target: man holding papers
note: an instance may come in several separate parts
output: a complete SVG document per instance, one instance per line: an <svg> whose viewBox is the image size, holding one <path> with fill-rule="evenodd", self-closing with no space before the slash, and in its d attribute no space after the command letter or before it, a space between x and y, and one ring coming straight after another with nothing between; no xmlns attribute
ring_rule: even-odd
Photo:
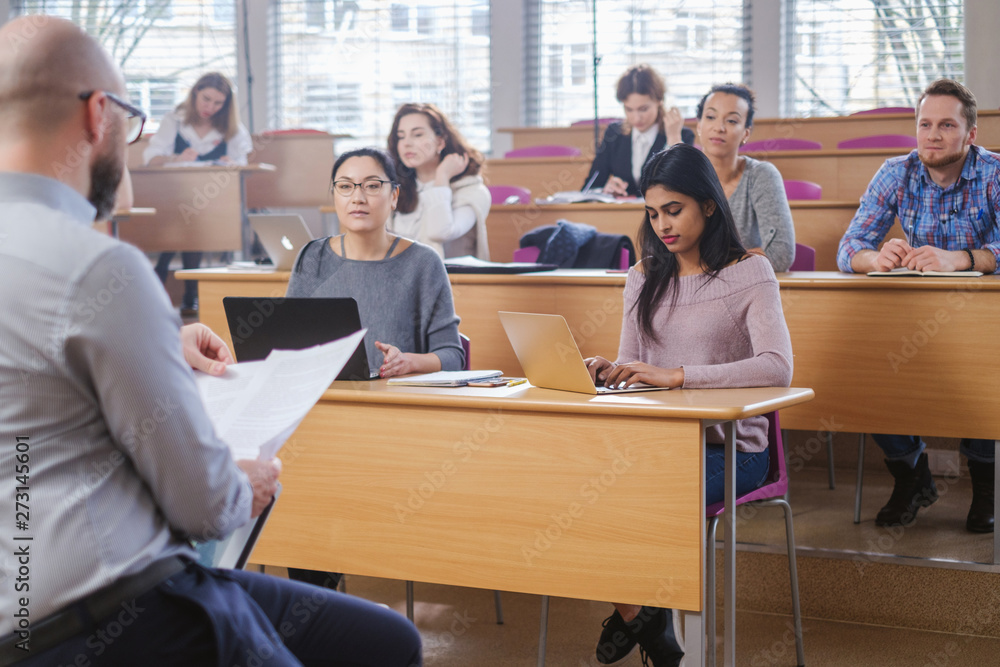
<svg viewBox="0 0 1000 667"><path fill-rule="evenodd" d="M837 259L839 268L846 272L884 272L902 268L918 271L994 273L1000 258L1000 231L997 220L1000 203L1000 157L975 145L977 114L975 97L964 85L946 78L931 83L921 96L916 112L918 148L909 155L888 159L871 182L840 245ZM893 494L876 518L876 525L907 525L912 523L919 508L931 505L938 498L920 436L872 435L886 455L886 464L896 480ZM973 498L966 525L971 532L993 532L994 443L990 440L962 439L961 450L968 458L973 485ZM877 249L898 216L907 240L891 239Z"/></svg>
<svg viewBox="0 0 1000 667"><path fill-rule="evenodd" d="M91 223L112 209L125 158L126 142L140 135L144 114L127 102L123 76L100 46L72 23L52 17L28 16L6 23L0 31L0 297L6 314L0 321L0 494L8 503L0 537L0 580L0 664L39 665L299 665L339 659L355 665L419 665L420 638L403 617L360 600L259 574L201 568L188 538L221 538L259 513L275 491L280 465L269 461L234 461L229 449L216 435L197 392L187 359L218 374L230 358L219 340L202 327L184 330L179 344L179 322L145 257L136 249L91 230Z"/></svg>

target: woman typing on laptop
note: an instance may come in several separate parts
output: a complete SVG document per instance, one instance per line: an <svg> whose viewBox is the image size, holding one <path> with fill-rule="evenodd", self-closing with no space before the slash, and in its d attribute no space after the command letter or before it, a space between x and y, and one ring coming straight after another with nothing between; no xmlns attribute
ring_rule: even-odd
<svg viewBox="0 0 1000 667"><path fill-rule="evenodd" d="M724 191L708 158L699 150L681 143L653 156L641 171L640 188L645 200L646 215L639 233L642 261L630 270L625 286L623 323L617 362L598 357L586 360L594 382L612 386L642 382L659 386L701 389L789 385L792 375L792 350L773 269L765 256L747 252L740 242ZM638 642L656 667L679 665L683 652L674 635L670 610L615 603L616 610L606 622L597 649L598 661L608 665L626 656ZM737 421L737 494L744 494L760 486L768 474L767 423L765 416ZM706 429L706 503L711 504L723 500L724 454L722 426Z"/></svg>

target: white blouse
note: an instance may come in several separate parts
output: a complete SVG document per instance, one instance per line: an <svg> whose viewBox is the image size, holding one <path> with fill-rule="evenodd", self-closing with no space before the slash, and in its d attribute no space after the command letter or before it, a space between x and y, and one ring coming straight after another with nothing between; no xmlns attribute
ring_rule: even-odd
<svg viewBox="0 0 1000 667"><path fill-rule="evenodd" d="M217 129L213 128L203 136L199 136L193 127L184 122L181 113L175 110L164 116L158 130L151 139L143 154L144 162L148 164L153 157L174 155L175 142L178 132L200 156L210 152L225 138ZM251 136L241 122L236 133L227 142L227 157L235 164L243 165L247 164L247 157L253 148Z"/></svg>

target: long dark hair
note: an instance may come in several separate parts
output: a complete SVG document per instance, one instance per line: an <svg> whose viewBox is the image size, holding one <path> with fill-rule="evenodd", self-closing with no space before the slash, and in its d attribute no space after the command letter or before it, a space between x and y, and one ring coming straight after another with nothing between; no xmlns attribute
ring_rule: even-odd
<svg viewBox="0 0 1000 667"><path fill-rule="evenodd" d="M398 166L400 177L400 193L397 204L397 210L402 213L412 212L416 207L418 200L416 177L416 171L406 166L401 159L398 152L399 139L397 135L401 118L418 112L428 118L429 124L434 133L445 141L445 145L439 155L440 159L451 153L463 153L470 158L465 170L451 179L452 182L469 175L476 175L480 173L485 161L481 153L470 145L439 108L431 103L406 103L399 108L394 118L388 138L389 153Z"/></svg>
<svg viewBox="0 0 1000 667"><path fill-rule="evenodd" d="M690 197L702 205L711 200L715 204L713 213L707 217L699 245L701 262L710 278L715 278L724 267L745 255L746 251L740 240L726 196L714 169L706 156L697 148L681 143L655 154L642 169L639 185L640 191L644 194L655 185ZM670 286L676 295L679 267L676 257L670 252L654 230L647 211L638 236L645 280L635 304L641 335L649 340L658 340L651 320Z"/></svg>

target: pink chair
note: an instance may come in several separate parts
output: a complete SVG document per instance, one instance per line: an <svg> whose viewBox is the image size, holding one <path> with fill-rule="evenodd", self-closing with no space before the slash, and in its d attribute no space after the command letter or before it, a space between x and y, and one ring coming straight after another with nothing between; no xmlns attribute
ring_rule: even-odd
<svg viewBox="0 0 1000 667"><path fill-rule="evenodd" d="M765 152L789 150L818 150L822 149L822 144L816 141L793 138L772 138L758 141L749 142L740 148L740 152Z"/></svg>
<svg viewBox="0 0 1000 667"><path fill-rule="evenodd" d="M575 127L593 125L594 121L593 119L585 119L572 122L570 127ZM597 118L599 125L604 126L623 120L620 118Z"/></svg>
<svg viewBox="0 0 1000 667"><path fill-rule="evenodd" d="M887 148L908 148L912 149L917 147L917 141L914 135L886 134L882 134L855 138L838 142L837 147L839 149Z"/></svg>
<svg viewBox="0 0 1000 667"><path fill-rule="evenodd" d="M537 145L512 150L505 153L504 158L521 158L544 157L572 157L581 155L581 150L573 146L555 145Z"/></svg>
<svg viewBox="0 0 1000 667"><path fill-rule="evenodd" d="M815 271L815 249L804 244L796 243L796 250L793 262L788 270L792 271Z"/></svg>
<svg viewBox="0 0 1000 667"><path fill-rule="evenodd" d="M788 488L788 479L778 414L774 412L768 414L768 447L770 466L770 481L753 491L736 499L736 506L752 503L756 506L781 506L784 511L796 648L798 665L805 665L798 587L796 556L792 514L790 506L785 498ZM706 507L708 521L706 553L705 625L710 634L707 644L706 664L712 667L716 664L716 650L714 636L716 626L715 617L715 549L718 518L725 510L724 503L720 502Z"/></svg>
<svg viewBox="0 0 1000 667"><path fill-rule="evenodd" d="M822 187L818 184L813 182L800 180L785 180L784 184L787 200L818 200L822 198Z"/></svg>
<svg viewBox="0 0 1000 667"><path fill-rule="evenodd" d="M860 115L870 115L896 113L907 113L912 114L915 112L914 108L908 107L882 107L878 108L870 109L852 113L851 116Z"/></svg>
<svg viewBox="0 0 1000 667"><path fill-rule="evenodd" d="M490 185L488 188L491 194L492 204L496 205L516 203L521 204L527 204L531 202L531 193L529 189L520 186L502 185ZM517 201L509 201L515 197Z"/></svg>

